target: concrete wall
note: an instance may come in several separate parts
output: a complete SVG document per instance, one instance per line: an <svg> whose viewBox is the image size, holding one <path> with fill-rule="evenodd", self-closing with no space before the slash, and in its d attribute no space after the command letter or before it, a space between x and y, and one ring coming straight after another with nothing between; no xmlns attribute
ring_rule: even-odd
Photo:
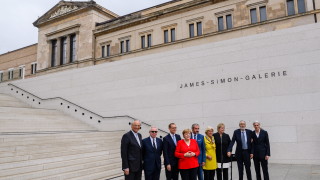
<svg viewBox="0 0 320 180"><path fill-rule="evenodd" d="M269 133L271 142L271 162L306 164L320 164L319 128L320 124L320 28L320 24L311 24L239 38L215 42L142 56L100 65L60 72L14 82L17 85L43 98L47 98L59 96L85 107L104 116L129 115L167 130L168 123L175 122L180 132L185 128L189 128L194 121L201 125L201 133L207 125L215 127L220 122L226 123L227 131L232 137L233 130L237 128L240 120L246 120L248 128L252 129L252 122L258 120Z"/></svg>

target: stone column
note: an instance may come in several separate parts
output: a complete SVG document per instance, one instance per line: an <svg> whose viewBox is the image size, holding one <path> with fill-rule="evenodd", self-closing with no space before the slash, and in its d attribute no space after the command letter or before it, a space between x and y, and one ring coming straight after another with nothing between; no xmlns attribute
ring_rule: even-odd
<svg viewBox="0 0 320 180"><path fill-rule="evenodd" d="M56 66L61 65L60 60L61 62L61 52L62 54L61 49L61 38L57 38L57 49L56 60L55 65L58 65Z"/></svg>
<svg viewBox="0 0 320 180"><path fill-rule="evenodd" d="M71 53L70 49L71 41L70 43L71 39L71 37L72 36L68 35L66 41L67 42L66 45L66 64L70 63L70 53Z"/></svg>

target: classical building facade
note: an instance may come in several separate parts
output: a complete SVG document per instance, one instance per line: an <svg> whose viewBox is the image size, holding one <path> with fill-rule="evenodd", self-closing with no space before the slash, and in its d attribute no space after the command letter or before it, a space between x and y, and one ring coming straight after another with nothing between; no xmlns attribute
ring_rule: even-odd
<svg viewBox="0 0 320 180"><path fill-rule="evenodd" d="M69 69L94 65L153 53L211 42L215 42L230 39L288 28L301 25L316 23L320 17L319 11L320 5L319 0L200 0L175 0L123 16L119 16L92 1L85 2L81 1L61 1L33 23L39 30L38 43L27 47L0 55L0 80L4 81L31 77L35 76L35 72L39 75ZM28 55L27 59L19 57Z"/></svg>

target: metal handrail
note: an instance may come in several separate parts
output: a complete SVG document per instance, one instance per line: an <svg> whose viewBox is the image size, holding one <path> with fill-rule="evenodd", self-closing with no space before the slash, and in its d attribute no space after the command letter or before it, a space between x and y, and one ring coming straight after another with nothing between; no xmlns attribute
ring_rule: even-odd
<svg viewBox="0 0 320 180"><path fill-rule="evenodd" d="M44 99L32 93L17 86L11 83L9 83L8 86L12 86L33 96L41 100L41 101L45 101L57 99L60 99L80 108L95 115L100 117L101 119L105 119L118 118L125 117L134 120L138 120L128 115L118 116L113 116L105 117L83 107L61 97L46 98ZM140 120L141 124L152 127L151 126L151 125L147 123ZM158 128L158 130L164 133L168 133L166 134L170 133L166 131ZM130 126L130 123L129 124Z"/></svg>

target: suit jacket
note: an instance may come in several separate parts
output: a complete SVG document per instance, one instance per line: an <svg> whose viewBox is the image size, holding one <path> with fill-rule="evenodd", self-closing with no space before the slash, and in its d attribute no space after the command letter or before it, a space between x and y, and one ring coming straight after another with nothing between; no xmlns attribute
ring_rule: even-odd
<svg viewBox="0 0 320 180"><path fill-rule="evenodd" d="M259 139L257 136L255 132L256 131L252 131L252 141L253 139L252 146L252 151L251 151L255 158L256 157L264 160L265 156L270 156L270 146L269 139L267 131L260 129Z"/></svg>
<svg viewBox="0 0 320 180"><path fill-rule="evenodd" d="M235 130L230 144L228 148L228 152L231 152L232 150L232 148L235 142L237 142L236 152L236 156L237 158L241 156L242 148L241 134L241 130L240 129L236 129L238 130ZM251 144L252 131L247 129L245 129L246 134L247 138L247 142L248 152L251 153L251 148L252 142Z"/></svg>
<svg viewBox="0 0 320 180"><path fill-rule="evenodd" d="M162 141L160 138L156 138L156 143L157 147L155 150L154 148L151 141L150 137L146 137L148 138L143 139L142 143L143 145L143 166L145 171L152 171L157 168L160 169L161 169L161 160L162 150L163 148Z"/></svg>
<svg viewBox="0 0 320 180"><path fill-rule="evenodd" d="M180 159L179 160L178 165L178 169L189 169L199 167L198 158L197 158L200 154L199 146L198 145L195 139L190 139L190 145L188 146L183 139L177 142L177 146L175 152L175 156ZM184 154L189 151L193 152L197 155L196 156L190 157L185 157Z"/></svg>
<svg viewBox="0 0 320 180"><path fill-rule="evenodd" d="M173 140L170 134L169 134L163 138L163 148L164 164L165 166L169 165L174 166L178 164L178 159L175 157L174 152L175 154L176 145L175 145ZM181 139L180 135L175 134L176 142L178 143L179 139L180 141Z"/></svg>
<svg viewBox="0 0 320 180"><path fill-rule="evenodd" d="M123 135L123 136L121 140L121 151L122 165L122 169L130 168L128 169L132 172L136 172L142 169L142 147L140 147L132 131L130 129L130 131ZM138 135L141 146L143 146L142 141L142 137L140 133L138 133Z"/></svg>
<svg viewBox="0 0 320 180"><path fill-rule="evenodd" d="M197 134L196 138L197 136L197 139L196 140L198 144L200 152L200 155L198 157L198 163L206 162L205 146L204 137L202 134ZM193 138L192 135L191 137Z"/></svg>
<svg viewBox="0 0 320 180"><path fill-rule="evenodd" d="M230 162L230 159L227 155L227 151L230 144L231 140L229 135L225 133L222 134L222 136L221 138L219 133L214 133L213 136L215 140L216 146L216 152L217 162L220 163L225 163Z"/></svg>

